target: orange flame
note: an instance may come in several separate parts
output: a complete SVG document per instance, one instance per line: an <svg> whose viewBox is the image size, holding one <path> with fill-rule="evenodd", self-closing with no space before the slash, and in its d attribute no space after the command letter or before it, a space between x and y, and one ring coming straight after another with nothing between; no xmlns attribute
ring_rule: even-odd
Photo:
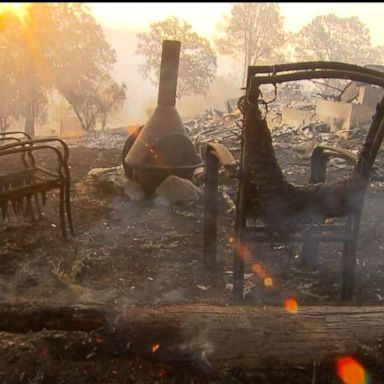
<svg viewBox="0 0 384 384"><path fill-rule="evenodd" d="M295 298L289 298L285 300L284 304L285 310L289 313L297 313L298 309L298 304Z"/></svg>
<svg viewBox="0 0 384 384"><path fill-rule="evenodd" d="M273 280L272 278L268 276L268 278L267 276L264 280L264 286L268 287L272 287L273 285Z"/></svg>
<svg viewBox="0 0 384 384"><path fill-rule="evenodd" d="M154 353L159 349L160 345L161 344L154 344L152 347L152 353Z"/></svg>
<svg viewBox="0 0 384 384"><path fill-rule="evenodd" d="M363 367L357 360L350 356L346 356L338 359L337 362L337 373L340 379L346 384L368 384L369 380L368 376Z"/></svg>

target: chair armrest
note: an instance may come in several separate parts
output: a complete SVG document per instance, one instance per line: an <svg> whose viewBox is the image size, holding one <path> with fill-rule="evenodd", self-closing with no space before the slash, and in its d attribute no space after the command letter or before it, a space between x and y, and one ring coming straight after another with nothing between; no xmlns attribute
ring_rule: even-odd
<svg viewBox="0 0 384 384"><path fill-rule="evenodd" d="M32 153L36 151L49 149L55 152L60 168L64 168L66 173L69 173L67 162L61 151L57 148L53 146L49 145L43 143L39 145L25 145L28 143L25 141L17 143L6 145L7 148L1 147L0 152L0 157L19 153L23 154L27 153L31 156L32 160L33 166L35 166L35 162ZM24 162L25 167L27 167L26 163ZM36 167L42 169L42 167Z"/></svg>
<svg viewBox="0 0 384 384"><path fill-rule="evenodd" d="M220 143L216 143L212 142L207 144L205 151L206 151L206 159L209 153L213 155L218 159L219 163L224 169L228 177L233 177L238 176L238 164L232 154L226 146Z"/></svg>
<svg viewBox="0 0 384 384"><path fill-rule="evenodd" d="M349 162L353 164L357 163L357 155L343 148L333 146L325 145L317 145L313 150L311 156L311 164L310 183L315 183L324 182L326 177L326 166L328 161L330 157L336 157L344 159Z"/></svg>
<svg viewBox="0 0 384 384"><path fill-rule="evenodd" d="M32 140L31 136L27 133L23 131L7 131L5 132L1 132L0 135L0 140L5 139L7 139L6 137L6 136L10 136L8 139L13 139L20 140L14 136L20 135L23 136L28 140Z"/></svg>
<svg viewBox="0 0 384 384"><path fill-rule="evenodd" d="M0 152L6 150L20 146L23 146L26 150L26 146L32 147L37 144L44 144L52 142L56 142L60 143L63 152L62 156L65 163L69 158L69 149L66 143L62 140L58 138L43 138L41 139L24 140L16 143L8 144L0 146ZM54 148L51 146L47 145L47 149L49 147Z"/></svg>

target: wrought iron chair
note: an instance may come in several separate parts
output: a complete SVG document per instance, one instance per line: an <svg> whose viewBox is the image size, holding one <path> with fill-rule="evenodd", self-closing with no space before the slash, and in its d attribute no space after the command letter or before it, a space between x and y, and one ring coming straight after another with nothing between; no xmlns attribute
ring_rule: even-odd
<svg viewBox="0 0 384 384"><path fill-rule="evenodd" d="M295 186L287 183L281 191L274 191L275 195L287 193L292 196L299 191L308 201L316 203L315 210L317 214L316 220L297 221L289 230L289 237L285 236L283 227L281 232L275 231L264 217L275 218L282 221L282 228L289 219L284 214L293 216L300 207L300 201L293 205L286 201L275 207L265 203L268 189L263 188L254 181L261 177L254 165L263 158L256 154L256 148L265 144L269 139L265 135L260 137L260 132L267 127L265 120L253 118L262 116L259 107L262 102L260 88L262 84L277 84L292 81L326 78L333 79L348 79L384 87L384 73L359 66L336 62L304 62L271 66L248 66L246 91L243 100L243 123L240 158L237 173L238 181L235 224L236 242L241 245L251 241L262 242L303 242L302 255L307 264L315 266L319 242L343 242L341 300L352 300L354 287L354 272L356 261L356 252L361 216L366 190L375 160L384 136L384 97L378 105L366 138L358 156L344 149L326 145L319 145L314 148L311 157L311 172L308 186ZM234 169L233 159L226 150L216 144L208 144L206 152L205 209L204 229L203 262L209 270L217 267L218 171L221 166ZM351 177L353 192L348 190L349 186L339 186L325 182L327 161L331 157L341 157L355 163L354 172ZM233 291L234 299L238 301L243 299L245 261L234 251L234 284ZM328 195L340 197L345 191L348 196L345 201L330 208L329 203L324 212L316 210ZM334 224L325 224L326 217L341 217L345 222ZM251 225L255 218L263 219L261 224ZM316 198L311 198L312 191ZM338 210L333 214L332 209Z"/></svg>
<svg viewBox="0 0 384 384"><path fill-rule="evenodd" d="M59 189L59 214L63 238L67 240L66 217L71 235L74 235L70 199L70 173L68 165L69 151L67 144L63 140L56 138L31 139L25 132L14 132L0 133L0 204L2 220L9 216L9 202L16 215L30 216L34 220L33 199L39 218L41 214L40 205L38 198L40 194L43 206L46 201L46 193L51 190ZM56 158L49 166L43 166L36 159L36 154L44 150L51 152Z"/></svg>

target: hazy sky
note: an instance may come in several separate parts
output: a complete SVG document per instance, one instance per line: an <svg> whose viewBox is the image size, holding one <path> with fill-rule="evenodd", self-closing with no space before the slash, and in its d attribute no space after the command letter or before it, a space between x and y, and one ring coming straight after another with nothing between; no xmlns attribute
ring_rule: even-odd
<svg viewBox="0 0 384 384"><path fill-rule="evenodd" d="M195 31L208 37L213 34L216 25L222 18L223 14L230 12L231 3L188 2L165 3L115 3L88 3L91 7L95 16L101 24L110 27L142 30L146 30L152 21L159 21L169 16L176 16L191 23ZM317 15L333 13L341 17L357 16L370 30L373 45L384 45L384 28L383 23L384 3L363 2L345 3L320 2L292 3L279 3L285 20L286 29L295 32Z"/></svg>

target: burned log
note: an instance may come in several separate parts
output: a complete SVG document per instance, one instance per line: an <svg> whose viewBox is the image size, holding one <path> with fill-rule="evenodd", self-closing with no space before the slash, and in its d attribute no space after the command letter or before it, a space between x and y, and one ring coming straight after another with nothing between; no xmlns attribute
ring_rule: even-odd
<svg viewBox="0 0 384 384"><path fill-rule="evenodd" d="M0 332L28 332L27 324L31 323L31 330L41 330L44 335L51 329L71 331L84 330L90 332L87 339L98 345L97 355L115 356L128 354L164 362L198 363L205 371L222 364L228 367L255 368L264 368L267 361L274 361L274 368L318 362L346 354L352 354L362 345L374 345L382 335L382 328L384 324L384 307L302 307L295 313L288 313L283 308L271 307L222 306L202 305L197 304L151 307L110 308L78 306L50 308L29 308L25 306L3 306L0 315ZM55 351L59 349L60 340L64 343L65 333L57 332L55 343ZM75 348L76 341L71 340L71 349ZM84 338L79 337L79 348ZM87 358L88 354L84 353L82 357Z"/></svg>

